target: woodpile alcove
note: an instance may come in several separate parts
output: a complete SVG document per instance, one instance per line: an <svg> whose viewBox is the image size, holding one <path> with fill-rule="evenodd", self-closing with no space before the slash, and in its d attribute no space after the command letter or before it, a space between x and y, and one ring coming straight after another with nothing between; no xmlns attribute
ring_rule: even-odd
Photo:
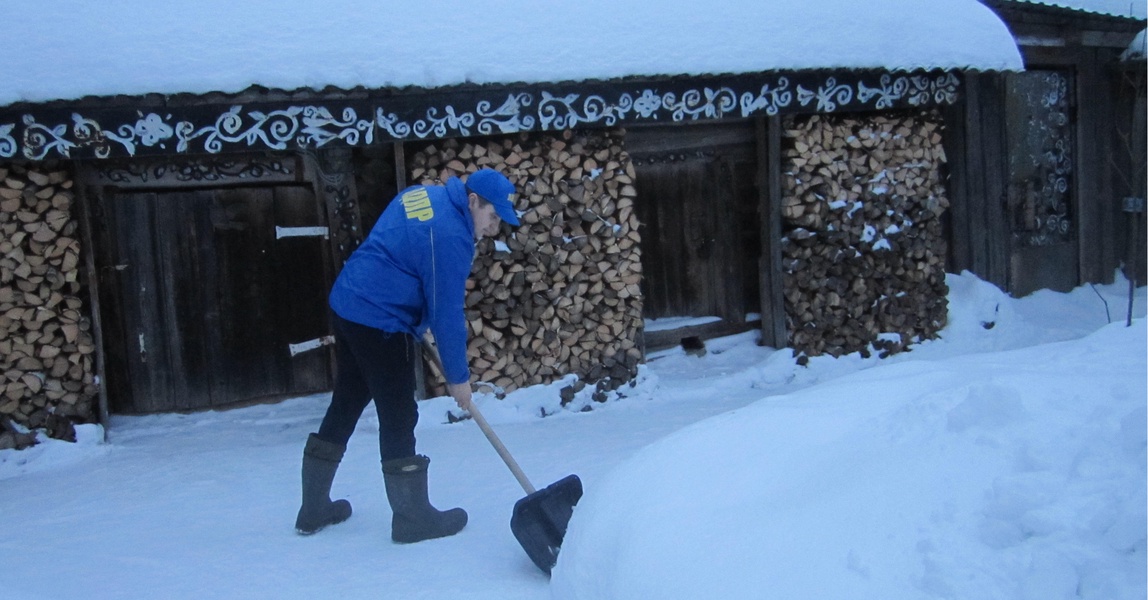
<svg viewBox="0 0 1148 600"><path fill-rule="evenodd" d="M57 164L26 165L10 164L0 169L0 349L0 449L34 444L34 435L19 430L45 429L53 438L74 439L73 422L90 422L95 416L93 403L98 392L93 361L95 348L82 296L80 234L72 210L74 198L71 175Z"/></svg>
<svg viewBox="0 0 1148 600"><path fill-rule="evenodd" d="M803 356L880 352L882 356L901 350L911 342L934 338L946 322L947 306L944 261L946 246L940 219L949 205L941 172L945 161L939 117L933 113L795 117L786 122L782 213L784 218L783 259L785 305L790 345Z"/></svg>
<svg viewBox="0 0 1148 600"><path fill-rule="evenodd" d="M579 377L579 384L596 383L599 392L611 391L632 380L643 357L639 343L642 327L641 267L639 222L634 210L635 186L633 165L624 149L622 130L579 132L569 130L556 134L523 134L499 138L442 141L423 145L409 155L409 181L436 184L454 175L462 178L486 166L506 174L519 191L520 226L498 240L482 240L468 286L466 313L470 338L468 353L473 378L511 391L524 386L549 383L572 373Z"/></svg>

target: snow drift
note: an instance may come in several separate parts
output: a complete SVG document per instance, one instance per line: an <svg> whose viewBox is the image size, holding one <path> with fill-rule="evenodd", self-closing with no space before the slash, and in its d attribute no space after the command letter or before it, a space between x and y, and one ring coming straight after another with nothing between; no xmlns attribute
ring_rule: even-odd
<svg viewBox="0 0 1148 600"><path fill-rule="evenodd" d="M1133 598L1143 594L1146 489L1127 483L1145 480L1145 400L1144 355L1126 351L1147 344L1143 325L1111 325L1080 342L968 357L942 363L921 361L869 370L793 394L771 398L703 422L645 448L588 491L575 513L554 577L554 598L1033 598Z"/></svg>

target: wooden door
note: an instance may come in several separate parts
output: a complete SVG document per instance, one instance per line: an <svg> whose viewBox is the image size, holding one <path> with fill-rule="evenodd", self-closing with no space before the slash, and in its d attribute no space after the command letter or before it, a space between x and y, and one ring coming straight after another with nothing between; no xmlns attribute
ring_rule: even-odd
<svg viewBox="0 0 1148 600"><path fill-rule="evenodd" d="M96 236L101 258L101 315L104 323L108 398L113 411L131 413L191 410L230 405L261 398L329 389L331 380L329 352L321 350L292 355L289 346L327 335L326 294L330 284L325 270L327 245L323 237L282 235L284 228L315 226L323 216L309 187L282 185L278 186L185 190L107 191L97 197L98 213L103 217Z"/></svg>
<svg viewBox="0 0 1148 600"><path fill-rule="evenodd" d="M1070 71L1033 69L1022 73L1007 73L1006 116L1008 172L1007 207L1011 230L1010 247L1010 290L1019 297L1043 287L1066 292L1079 284L1079 269L1075 169L1075 119Z"/></svg>
<svg viewBox="0 0 1148 600"><path fill-rule="evenodd" d="M736 243L733 198L729 165L720 160L702 158L672 162L651 163L638 168L639 194L637 205L640 219L646 229L643 235L643 268L645 288L644 314L649 318L692 316L696 317L713 316L724 318L744 317L746 307L740 297L741 287L737 256L730 244Z"/></svg>
<svg viewBox="0 0 1148 600"><path fill-rule="evenodd" d="M634 160L638 195L634 206L642 224L643 316L647 319L692 318L684 323L697 323L696 318L713 317L712 323L662 331L646 330L645 337L648 350L677 342L683 337L713 337L760 326L747 323L747 314L760 311L760 268L761 250L754 129L750 123L639 128L628 131L627 148Z"/></svg>

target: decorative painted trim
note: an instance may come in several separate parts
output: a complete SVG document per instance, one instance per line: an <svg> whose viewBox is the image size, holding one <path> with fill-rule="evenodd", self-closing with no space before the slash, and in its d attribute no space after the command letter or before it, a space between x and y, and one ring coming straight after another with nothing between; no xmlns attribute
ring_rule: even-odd
<svg viewBox="0 0 1148 600"><path fill-rule="evenodd" d="M296 150L330 145L359 146L398 140L417 140L536 131L554 131L578 127L611 127L627 123L696 121L786 114L881 110L951 104L957 100L962 82L953 72L882 73L794 72L637 82L623 81L524 86L520 89L492 86L396 95L379 92L354 100L333 100L319 104L299 104L289 100L228 105L184 103L151 108L121 107L31 108L0 110L0 157L39 160L51 158L97 158L196 154L259 150Z"/></svg>
<svg viewBox="0 0 1148 600"><path fill-rule="evenodd" d="M1022 169L1024 176L1015 175L1009 185L1009 203L1012 219L1012 231L1015 244L1022 247L1047 246L1071 242L1074 238L1075 216L1072 187L1075 168L1073 148L1073 124L1071 120L1071 78L1064 70L1045 70L1033 69L1014 79L1010 93L1025 100L1028 111L1021 140L1008 150L1027 166Z"/></svg>
<svg viewBox="0 0 1148 600"><path fill-rule="evenodd" d="M270 156L196 156L186 156L173 160L155 159L148 161L130 161L114 160L95 163L91 172L92 183L101 185L138 186L245 183L254 181L267 182L297 182L301 180L296 159Z"/></svg>
<svg viewBox="0 0 1148 600"><path fill-rule="evenodd" d="M360 218L354 187L354 175L350 150L345 147L332 146L322 150L307 148L302 153L311 161L316 179L314 183L317 194L327 208L330 239L333 251L342 263L346 261L362 241L364 235L360 229Z"/></svg>

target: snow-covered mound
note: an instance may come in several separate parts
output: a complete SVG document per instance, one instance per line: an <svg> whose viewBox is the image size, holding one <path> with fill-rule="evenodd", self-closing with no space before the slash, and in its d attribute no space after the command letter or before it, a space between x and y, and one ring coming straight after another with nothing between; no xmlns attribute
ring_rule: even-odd
<svg viewBox="0 0 1148 600"><path fill-rule="evenodd" d="M1083 339L1003 352L970 355L942 362L916 361L877 367L708 419L646 447L588 490L575 512L552 581L554 599L709 598L819 598L1136 599L1145 598L1146 440L1145 321L1137 320L1132 327L1114 323Z"/></svg>

